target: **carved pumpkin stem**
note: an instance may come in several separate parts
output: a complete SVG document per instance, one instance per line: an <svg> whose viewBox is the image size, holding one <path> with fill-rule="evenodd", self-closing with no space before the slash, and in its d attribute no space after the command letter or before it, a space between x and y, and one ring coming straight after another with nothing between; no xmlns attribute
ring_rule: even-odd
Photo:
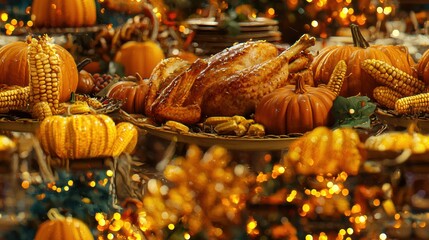
<svg viewBox="0 0 429 240"><path fill-rule="evenodd" d="M357 47L363 48L365 49L369 47L370 46L369 44L363 36L360 30L358 25L354 24L351 24L351 32L353 40L354 46Z"/></svg>
<svg viewBox="0 0 429 240"><path fill-rule="evenodd" d="M299 75L298 76L296 82L295 93L298 94L303 94L307 92L307 90L305 86L305 81L303 77Z"/></svg>

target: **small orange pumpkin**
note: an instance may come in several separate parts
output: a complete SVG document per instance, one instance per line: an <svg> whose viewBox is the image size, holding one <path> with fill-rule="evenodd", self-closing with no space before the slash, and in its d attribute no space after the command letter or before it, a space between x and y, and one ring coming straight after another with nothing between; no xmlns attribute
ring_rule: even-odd
<svg viewBox="0 0 429 240"><path fill-rule="evenodd" d="M36 240L57 239L80 240L93 240L94 238L88 226L82 221L76 218L62 216L56 209L50 209L48 213L49 220L45 221L39 226L34 239Z"/></svg>
<svg viewBox="0 0 429 240"><path fill-rule="evenodd" d="M115 61L123 65L125 72L126 76L132 75L139 74L144 78L149 78L155 66L165 58L165 54L159 44L151 40L149 40L142 42L130 41L122 45L118 51L115 56Z"/></svg>
<svg viewBox="0 0 429 240"><path fill-rule="evenodd" d="M29 86L29 80L28 50L28 42L14 42L7 44L0 49L0 84L24 86ZM60 101L63 102L68 101L72 92L75 92L78 84L78 73L77 66L73 57L68 51L59 45L55 44L53 46L61 61L60 66L61 70L60 91Z"/></svg>
<svg viewBox="0 0 429 240"><path fill-rule="evenodd" d="M425 51L422 56L418 61L416 65L417 74L419 79L424 81L426 85L429 85L429 49Z"/></svg>
<svg viewBox="0 0 429 240"><path fill-rule="evenodd" d="M329 124L331 120L330 110L337 95L332 91L325 87L317 87L305 86L304 78L299 77L295 85L289 85L275 90L262 98L256 108L254 117L256 122L264 125L266 132L270 134L304 133L313 129L319 126L325 126Z"/></svg>
<svg viewBox="0 0 429 240"><path fill-rule="evenodd" d="M117 99L122 100L123 104L121 108L128 113L144 114L146 96L149 90L149 79L143 79L138 73L136 81L128 80L118 82L112 85L108 91L107 96L113 99Z"/></svg>
<svg viewBox="0 0 429 240"><path fill-rule="evenodd" d="M95 85L93 75L84 70L80 70L79 72L79 76L78 85L76 91L78 93L84 94L88 94L92 93L93 88L94 90Z"/></svg>
<svg viewBox="0 0 429 240"><path fill-rule="evenodd" d="M96 21L96 7L95 0L72 0L74 1L66 0L33 0L31 8L32 13L31 15L31 19L36 27L78 27L91 26L95 25Z"/></svg>

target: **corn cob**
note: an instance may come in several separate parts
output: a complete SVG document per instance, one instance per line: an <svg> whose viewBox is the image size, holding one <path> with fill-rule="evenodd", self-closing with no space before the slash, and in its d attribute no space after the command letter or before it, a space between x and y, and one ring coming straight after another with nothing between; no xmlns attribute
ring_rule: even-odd
<svg viewBox="0 0 429 240"><path fill-rule="evenodd" d="M60 60L58 55L50 42L51 40L46 34L38 39L32 38L28 46L28 57L30 77L29 85L30 87L30 104L32 105L39 102L44 101L48 102L50 107L54 109L58 109L60 95L59 88L59 78L61 74L60 65Z"/></svg>
<svg viewBox="0 0 429 240"><path fill-rule="evenodd" d="M49 105L47 102L39 102L33 105L31 112L32 116L32 117L39 120L40 121L49 116L52 116L53 114Z"/></svg>
<svg viewBox="0 0 429 240"><path fill-rule="evenodd" d="M205 120L204 123L206 125L208 125L212 126L232 120L232 117L226 116L213 116L215 117L210 117Z"/></svg>
<svg viewBox="0 0 429 240"><path fill-rule="evenodd" d="M234 132L238 129L238 125L236 121L234 120L229 120L229 121L221 123L216 125L214 129L218 134L234 134Z"/></svg>
<svg viewBox="0 0 429 240"><path fill-rule="evenodd" d="M95 109L99 109L103 107L103 105L98 99L83 95L79 94L76 94L75 96L75 100L78 101L82 101L87 102L87 103L91 108Z"/></svg>
<svg viewBox="0 0 429 240"><path fill-rule="evenodd" d="M265 129L263 125L256 123L250 125L246 134L250 136L260 136L260 137L265 135Z"/></svg>
<svg viewBox="0 0 429 240"><path fill-rule="evenodd" d="M168 129L179 132L185 133L189 132L189 127L179 122L170 120L166 122L163 127L167 129Z"/></svg>
<svg viewBox="0 0 429 240"><path fill-rule="evenodd" d="M26 107L29 99L30 93L30 88L28 87L18 87L18 85L15 89L11 89L2 91L0 91L0 112L7 112L11 110L21 109Z"/></svg>
<svg viewBox="0 0 429 240"><path fill-rule="evenodd" d="M55 113L58 114L68 114L66 115L78 114L89 113L93 111L90 107L87 102L83 101L76 101L73 103L60 103L58 108Z"/></svg>
<svg viewBox="0 0 429 240"><path fill-rule="evenodd" d="M375 59L367 59L362 62L362 69L374 78L377 82L381 84L389 87L398 92L404 96L410 96L421 93L425 91L425 83L422 81L383 61Z"/></svg>
<svg viewBox="0 0 429 240"><path fill-rule="evenodd" d="M402 95L398 92L388 87L382 86L378 86L380 87L376 87L373 91L373 96L376 101L382 106L386 107L389 109L395 109L395 103L398 99L402 98Z"/></svg>
<svg viewBox="0 0 429 240"><path fill-rule="evenodd" d="M247 128L245 125L240 123L241 124L238 124L236 129L234 131L235 135L238 136L242 136L246 134L248 129Z"/></svg>
<svg viewBox="0 0 429 240"><path fill-rule="evenodd" d="M232 117L234 121L236 121L237 124L239 124L247 120L244 116L236 115L235 115Z"/></svg>
<svg viewBox="0 0 429 240"><path fill-rule="evenodd" d="M328 83L327 83L326 87L332 91L338 96L341 90L343 83L344 82L347 69L347 65L345 61L344 60L340 60L336 65L331 75Z"/></svg>
<svg viewBox="0 0 429 240"><path fill-rule="evenodd" d="M425 112L429 112L429 93L421 93L415 95L401 98L396 101L394 110L400 114L414 114L422 112L427 113Z"/></svg>
<svg viewBox="0 0 429 240"><path fill-rule="evenodd" d="M115 145L113 147L112 156L119 156L120 154L124 152L131 153L134 149L137 143L138 137L138 131L136 127L132 124L128 122L122 122L116 125L117 133L117 137L115 141Z"/></svg>

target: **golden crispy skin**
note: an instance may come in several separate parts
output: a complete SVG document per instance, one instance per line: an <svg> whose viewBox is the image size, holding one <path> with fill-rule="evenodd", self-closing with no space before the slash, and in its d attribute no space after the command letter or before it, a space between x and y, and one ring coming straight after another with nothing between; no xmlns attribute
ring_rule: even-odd
<svg viewBox="0 0 429 240"><path fill-rule="evenodd" d="M167 58L162 61L156 66L152 72L151 76L149 79L149 88L148 92L146 96L145 109L145 115L153 117L151 106L155 100L163 90L170 84L172 80L187 69L191 64L187 61L177 57L170 57L172 58Z"/></svg>
<svg viewBox="0 0 429 240"><path fill-rule="evenodd" d="M158 122L162 122L168 120L174 120L186 124L196 123L201 118L201 110L199 105L193 104L183 105L184 102L189 95L191 87L193 86L197 75L207 67L207 62L203 59L197 59L191 66L179 75L164 89L160 93L151 106L151 110L153 114L153 118Z"/></svg>
<svg viewBox="0 0 429 240"><path fill-rule="evenodd" d="M308 65L308 61L298 56L301 52L314 45L315 39L305 33L297 42L288 49L283 51L279 55L279 48L272 44L264 41L249 42L237 44L213 56L207 60L199 59L192 64L187 70L175 76L150 106L153 115L156 121L174 120L186 124L191 124L199 122L202 114L207 115L246 115L253 111L257 103L262 96L287 83L290 68L296 72ZM157 76L152 81L159 81Z"/></svg>
<svg viewBox="0 0 429 240"><path fill-rule="evenodd" d="M206 90L211 84L229 76L233 75L237 72L265 62L278 56L279 50L274 44L263 41L255 41L253 42L246 42L237 44L218 53L209 58L207 68L199 74L191 90L189 97L185 102L185 104L201 104L203 95Z"/></svg>
<svg viewBox="0 0 429 240"><path fill-rule="evenodd" d="M263 63L252 66L236 72L229 76L222 78L208 86L202 102L202 110L204 115L211 116L217 115L224 116L240 115L245 116L253 112L260 98L278 88L286 84L289 76L289 60L314 44L315 39L305 35L287 50L282 52L278 57L269 60Z"/></svg>
<svg viewBox="0 0 429 240"><path fill-rule="evenodd" d="M257 41L251 42L239 43L216 54L209 58L205 63L204 67L201 59L197 60L190 66L188 70L179 75L176 75L171 84L159 96L157 100L151 102L146 100L149 105L149 109L146 114L154 118L160 122L167 120L173 120L184 123L196 123L201 117L201 111L200 107L204 93L210 84L217 81L223 77L232 75L236 72L264 62L277 56L279 51L276 46L265 41ZM152 81L158 81L163 76L154 76ZM156 83L153 87L156 88Z"/></svg>

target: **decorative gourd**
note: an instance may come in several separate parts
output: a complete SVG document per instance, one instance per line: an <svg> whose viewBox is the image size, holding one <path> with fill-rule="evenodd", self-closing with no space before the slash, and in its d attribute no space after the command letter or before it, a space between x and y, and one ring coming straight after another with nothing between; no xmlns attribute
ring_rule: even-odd
<svg viewBox="0 0 429 240"><path fill-rule="evenodd" d="M33 0L31 7L31 19L36 27L77 27L92 26L96 24L96 7L95 0L72 0L74 1L66 0Z"/></svg>
<svg viewBox="0 0 429 240"><path fill-rule="evenodd" d="M149 79L144 79L138 74L136 74L136 81L128 80L119 81L111 86L107 94L109 98L122 100L123 104L122 104L121 108L128 113L133 113L144 114L145 104L145 99L149 89Z"/></svg>
<svg viewBox="0 0 429 240"><path fill-rule="evenodd" d="M353 128L339 128L332 130L324 126L320 126L307 133L303 136L293 142L290 146L288 151L283 160L283 164L294 168L296 173L306 175L331 174L334 176L342 171L350 175L356 175L362 162L366 159L366 152L363 144L360 140L358 133Z"/></svg>
<svg viewBox="0 0 429 240"><path fill-rule="evenodd" d="M340 95L346 97L358 95L364 95L373 98L372 93L374 88L380 85L374 79L361 69L361 61L371 58L383 61L411 75L416 75L412 68L415 64L406 47L402 46L386 45L369 45L360 32L358 26L351 25L354 46L349 45L343 46L330 46L323 48L315 58L312 65L312 69L314 74L315 84L327 83L336 63L340 60L345 60L348 67L347 75L348 77L344 83Z"/></svg>
<svg viewBox="0 0 429 240"><path fill-rule="evenodd" d="M28 38L27 42L16 42L10 43L0 48L0 84L24 86L28 86L30 76L28 60L29 62L29 45L34 39ZM78 73L77 66L72 55L65 49L59 45L51 43L48 44L53 48L54 52L51 52L58 57L58 69L61 73L59 76L60 101L62 102L67 101L70 97L71 92L76 91L78 80ZM50 41L49 37L44 36L42 41Z"/></svg>
<svg viewBox="0 0 429 240"><path fill-rule="evenodd" d="M255 113L255 121L263 125L267 134L277 134L304 133L313 129L319 126L325 126L329 124L331 120L330 111L334 101L338 94L342 86L347 68L345 61L339 61L336 65L333 73L327 86L314 87L306 85L304 78L298 77L295 85L289 85L275 90L262 98L256 108Z"/></svg>
<svg viewBox="0 0 429 240"><path fill-rule="evenodd" d="M422 56L418 61L416 65L417 74L419 79L425 82L425 84L429 86L429 49L425 51Z"/></svg>
<svg viewBox="0 0 429 240"><path fill-rule="evenodd" d="M91 94L95 86L95 81L93 75L84 69L88 65L93 62L90 58L86 58L77 64L77 66L79 74L78 83L76 91L76 93L85 94Z"/></svg>
<svg viewBox="0 0 429 240"><path fill-rule="evenodd" d="M144 78L149 78L153 70L158 63L165 58L165 54L159 44L151 40L149 40L142 42L130 41L122 45L118 51L115 56L115 61L123 65L125 71L125 75L135 75L136 73L140 74Z"/></svg>
<svg viewBox="0 0 429 240"><path fill-rule="evenodd" d="M93 240L94 238L88 226L82 221L76 218L70 217L66 217L62 215L55 209L51 209L48 213L49 220L42 223L38 228L35 238L35 240L57 239L78 240Z"/></svg>
<svg viewBox="0 0 429 240"><path fill-rule="evenodd" d="M91 158L113 156L117 156L124 152L130 153L136 145L136 141L138 132L135 126L128 122L124 122L117 125L114 122L109 116L101 114L75 115L67 116L55 115L47 117L42 121L38 130L37 136L41 144L42 148L48 155L65 159L72 159Z"/></svg>
<svg viewBox="0 0 429 240"><path fill-rule="evenodd" d="M76 91L78 93L85 94L91 94L95 86L94 79L92 75L93 74L91 74L85 70L80 70L79 73L78 83Z"/></svg>

